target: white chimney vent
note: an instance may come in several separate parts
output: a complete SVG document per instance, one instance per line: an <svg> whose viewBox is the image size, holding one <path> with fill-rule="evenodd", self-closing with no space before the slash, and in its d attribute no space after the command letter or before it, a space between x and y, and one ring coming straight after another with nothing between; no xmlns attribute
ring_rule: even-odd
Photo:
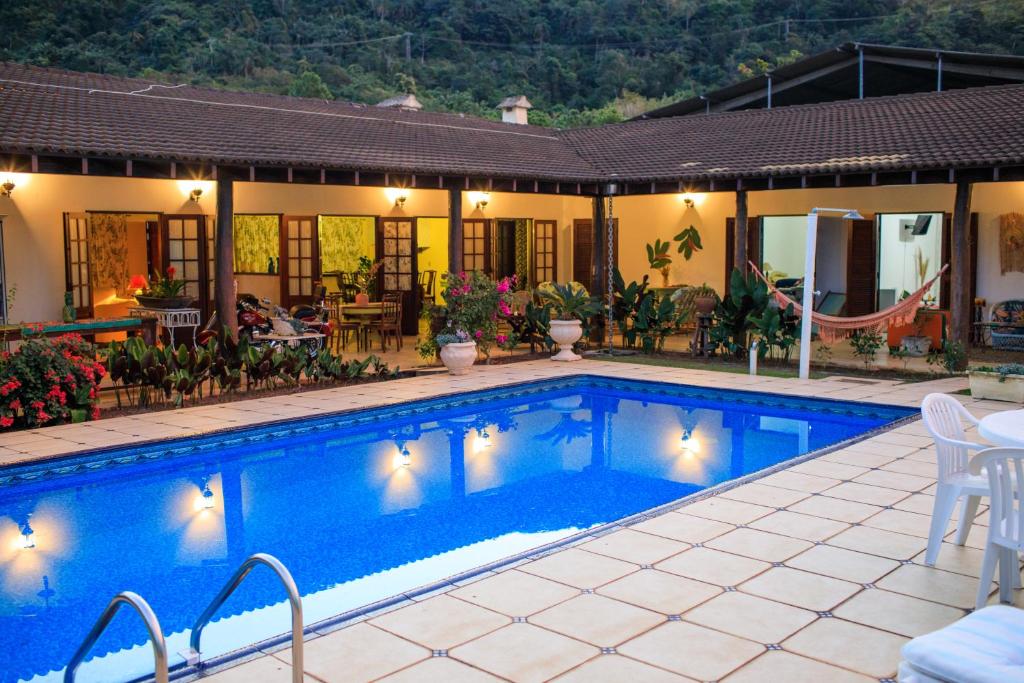
<svg viewBox="0 0 1024 683"><path fill-rule="evenodd" d="M520 124L528 124L528 112L532 105L525 96L518 96L506 97L496 107L502 111L502 121L507 123Z"/></svg>
<svg viewBox="0 0 1024 683"><path fill-rule="evenodd" d="M403 94L383 100L376 105L377 107L397 109L409 111L419 111L424 107L419 101L414 94Z"/></svg>

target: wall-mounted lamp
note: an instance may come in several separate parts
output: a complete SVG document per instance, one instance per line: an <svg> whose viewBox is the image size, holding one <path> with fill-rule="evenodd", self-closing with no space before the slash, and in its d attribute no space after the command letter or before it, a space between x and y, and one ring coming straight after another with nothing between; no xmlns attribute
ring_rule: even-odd
<svg viewBox="0 0 1024 683"><path fill-rule="evenodd" d="M199 186L195 186L190 192L189 197L190 201L198 203L203 193L203 189Z"/></svg>
<svg viewBox="0 0 1024 683"><path fill-rule="evenodd" d="M479 453L493 446L490 435L485 427L484 429L478 431L477 437L474 437L472 448L474 453Z"/></svg>
<svg viewBox="0 0 1024 683"><path fill-rule="evenodd" d="M409 190L406 188L391 187L386 189L386 195L389 201L393 203L394 207L399 208L403 208L405 203L408 199L410 194Z"/></svg>
<svg viewBox="0 0 1024 683"><path fill-rule="evenodd" d="M705 195L702 193L685 192L679 195L685 207L689 209L697 207L703 202Z"/></svg>
<svg viewBox="0 0 1024 683"><path fill-rule="evenodd" d="M28 516L26 516L25 521L20 526L20 532L21 536L19 540L19 547L23 549L30 549L35 548L36 545L34 537L34 531L30 525Z"/></svg>
<svg viewBox="0 0 1024 683"><path fill-rule="evenodd" d="M0 186L0 196L6 197L10 197L12 193L16 186L14 182L10 178L6 178Z"/></svg>
<svg viewBox="0 0 1024 683"><path fill-rule="evenodd" d="M688 208L692 208L694 205L694 200L690 197L684 197L683 199L684 203Z"/></svg>
<svg viewBox="0 0 1024 683"><path fill-rule="evenodd" d="M411 467L411 454L408 447L403 443L396 458L398 466L406 468Z"/></svg>
<svg viewBox="0 0 1024 683"><path fill-rule="evenodd" d="M201 512L205 510L209 510L213 508L215 504L215 496L209 486L209 478L204 476L201 481L200 489L200 493L193 502L193 509L197 512Z"/></svg>
<svg viewBox="0 0 1024 683"><path fill-rule="evenodd" d="M491 197L489 192L471 192L469 198L470 200L478 210L482 210L486 208L490 201Z"/></svg>
<svg viewBox="0 0 1024 683"><path fill-rule="evenodd" d="M680 448L683 452L684 457L690 458L699 453L701 449L701 442L693 434L691 430L685 430L684 428L680 441Z"/></svg>

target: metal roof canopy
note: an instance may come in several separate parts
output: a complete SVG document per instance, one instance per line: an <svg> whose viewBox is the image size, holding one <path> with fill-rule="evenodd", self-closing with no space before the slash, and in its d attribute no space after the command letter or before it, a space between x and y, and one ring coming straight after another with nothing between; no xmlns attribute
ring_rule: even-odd
<svg viewBox="0 0 1024 683"><path fill-rule="evenodd" d="M732 85L650 111L636 118L658 118L724 111L826 102L859 98L1024 82L1024 57L880 45L850 42L773 70L767 74L748 79Z"/></svg>

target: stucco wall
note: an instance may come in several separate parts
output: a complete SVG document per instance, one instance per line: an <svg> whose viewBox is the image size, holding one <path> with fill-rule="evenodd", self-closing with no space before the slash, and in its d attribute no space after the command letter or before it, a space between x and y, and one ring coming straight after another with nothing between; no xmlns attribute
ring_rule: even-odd
<svg viewBox="0 0 1024 683"><path fill-rule="evenodd" d="M677 257L671 272L671 283L699 284L706 282L721 292L725 277L725 219L735 214L735 194L730 192L693 195L696 206L687 209L680 194L615 198L614 211L620 222L619 263L626 281L650 274L653 282L660 283L661 275L649 269L644 246L657 238L670 239L682 228L692 224L701 231L704 250L686 262ZM752 216L805 214L813 207L855 208L863 214L942 211L952 213L955 189L952 185L906 186L748 192L748 214ZM1009 298L1024 298L1024 273L1000 274L998 251L998 215L1011 211L1024 212L1024 182L1008 183L979 183L974 186L971 209L979 214L978 293L991 303Z"/></svg>
<svg viewBox="0 0 1024 683"><path fill-rule="evenodd" d="M68 212L103 211L141 213L216 214L214 183L208 182L66 176L42 174L13 174L16 187L11 198L0 198L0 216L4 217L4 248L8 286L18 289L9 311L11 321L59 319L65 285L63 235L63 213ZM235 212L240 213L259 213L421 216L442 217L448 214L448 192L436 190L411 189L403 209L396 208L386 189L311 185L236 182L235 187ZM555 195L506 194L494 192L482 213L473 206L467 193L462 194L464 217L549 219L558 221L558 278L568 277L571 265L571 227L573 218L589 218L592 212L590 199ZM277 291L273 282L239 282L240 289L255 289L268 295ZM447 250L447 240L432 240L432 266ZM199 204L189 201L189 192L197 186L204 190Z"/></svg>

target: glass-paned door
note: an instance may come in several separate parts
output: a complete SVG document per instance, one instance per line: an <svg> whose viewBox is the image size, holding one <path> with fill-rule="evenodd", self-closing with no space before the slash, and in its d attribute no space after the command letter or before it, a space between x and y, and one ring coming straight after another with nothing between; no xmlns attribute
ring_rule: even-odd
<svg viewBox="0 0 1024 683"><path fill-rule="evenodd" d="M72 302L78 317L92 317L93 313L90 270L89 263L89 221L86 213L64 213L65 268L66 282L66 291L72 292Z"/></svg>
<svg viewBox="0 0 1024 683"><path fill-rule="evenodd" d="M382 292L401 292L403 306L402 313L403 334L417 334L420 296L418 290L418 274L415 256L417 251L415 219L406 218L381 218L379 222L377 246L378 258L382 260L380 279L382 286Z"/></svg>
<svg viewBox="0 0 1024 683"><path fill-rule="evenodd" d="M280 269L282 305L287 308L300 304L309 304L313 302L313 289L320 276L319 253L316 216L287 216L282 216L281 257L281 265Z"/></svg>
<svg viewBox="0 0 1024 683"><path fill-rule="evenodd" d="M216 252L215 248L216 230L216 220L214 216L207 216L205 225L206 239L207 271L207 287L208 309L210 312L216 310L215 299L215 277L216 271L215 260Z"/></svg>
<svg viewBox="0 0 1024 683"><path fill-rule="evenodd" d="M487 273L491 273L491 249L490 245L491 239L489 220L485 219L464 219L463 224L463 270L468 271L478 270Z"/></svg>
<svg viewBox="0 0 1024 683"><path fill-rule="evenodd" d="M556 241L557 225L556 221L546 220L534 220L533 262L534 270L533 284L538 285L544 282L552 282L556 280L557 247Z"/></svg>
<svg viewBox="0 0 1024 683"><path fill-rule="evenodd" d="M206 231L206 217L202 215L163 215L162 220L164 271L171 267L175 269L175 278L185 281L184 294L194 298L204 317L210 314L209 302L212 295L210 291L211 276Z"/></svg>

